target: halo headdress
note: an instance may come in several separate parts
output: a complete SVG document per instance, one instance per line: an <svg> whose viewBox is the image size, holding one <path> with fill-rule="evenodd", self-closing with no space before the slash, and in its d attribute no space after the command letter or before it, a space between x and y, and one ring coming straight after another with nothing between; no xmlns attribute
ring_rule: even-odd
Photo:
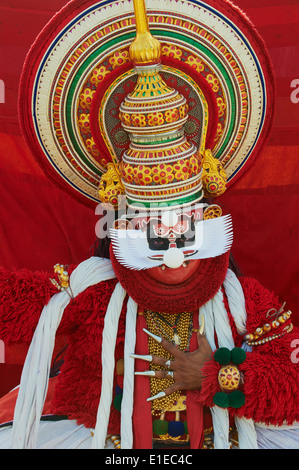
<svg viewBox="0 0 299 470"><path fill-rule="evenodd" d="M199 206L203 196L218 197L238 179L255 159L267 137L272 122L273 98L274 93L271 64L263 43L250 22L241 11L225 0L179 0L152 0L145 11L144 0L134 0L134 6L128 1L72 0L54 17L37 39L26 59L20 89L20 119L25 138L47 174L70 193L90 206L102 201L116 207L119 195L125 193L128 207L144 207L144 215L153 210L157 204L165 210L183 210L185 215L193 204L192 218L198 222L220 215L217 208ZM231 245L228 226L223 224L223 250ZM160 219L159 229L167 227Z"/></svg>

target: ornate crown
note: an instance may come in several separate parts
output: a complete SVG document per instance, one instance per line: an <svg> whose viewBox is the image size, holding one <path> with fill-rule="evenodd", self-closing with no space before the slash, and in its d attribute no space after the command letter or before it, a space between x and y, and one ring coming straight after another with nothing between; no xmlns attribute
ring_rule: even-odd
<svg viewBox="0 0 299 470"><path fill-rule="evenodd" d="M159 202L183 204L198 201L204 194L217 196L236 181L254 160L265 140L271 126L274 94L272 71L268 54L262 41L248 19L228 1L196 0L152 0L146 14L144 0L134 0L134 13L131 1L121 1L73 0L55 15L36 40L26 59L20 86L20 117L22 130L27 142L48 176L74 196L89 205L96 205L100 200L114 204L116 195L126 192L129 204Z"/></svg>

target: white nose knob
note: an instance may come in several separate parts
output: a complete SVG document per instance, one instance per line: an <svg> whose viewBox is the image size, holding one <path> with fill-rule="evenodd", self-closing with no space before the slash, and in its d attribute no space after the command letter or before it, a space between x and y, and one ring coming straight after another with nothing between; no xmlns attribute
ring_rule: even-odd
<svg viewBox="0 0 299 470"><path fill-rule="evenodd" d="M166 226L168 227L172 227L176 225L178 221L178 215L173 211L168 211L164 213L163 212L161 219L162 223Z"/></svg>
<svg viewBox="0 0 299 470"><path fill-rule="evenodd" d="M165 253L163 257L164 264L168 267L171 268L177 268L181 266L183 264L184 260L184 255L182 251L180 249L176 248L169 248Z"/></svg>

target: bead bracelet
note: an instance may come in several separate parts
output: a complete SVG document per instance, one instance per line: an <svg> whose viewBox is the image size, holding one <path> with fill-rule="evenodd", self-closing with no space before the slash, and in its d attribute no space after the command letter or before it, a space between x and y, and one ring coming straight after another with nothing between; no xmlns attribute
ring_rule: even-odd
<svg viewBox="0 0 299 470"><path fill-rule="evenodd" d="M263 336L268 333L270 333L270 331L274 329L278 329L278 328L289 320L292 314L291 310L286 312L280 315L274 320L266 323L261 327L256 328L254 332L252 333L246 334L244 338L247 343L250 342L255 341L259 339Z"/></svg>
<svg viewBox="0 0 299 470"><path fill-rule="evenodd" d="M262 338L256 341L246 341L247 345L252 346L254 346L261 345L274 340L285 335L293 330L293 325L292 323L284 327L281 333L276 333L271 336L265 337L267 338Z"/></svg>

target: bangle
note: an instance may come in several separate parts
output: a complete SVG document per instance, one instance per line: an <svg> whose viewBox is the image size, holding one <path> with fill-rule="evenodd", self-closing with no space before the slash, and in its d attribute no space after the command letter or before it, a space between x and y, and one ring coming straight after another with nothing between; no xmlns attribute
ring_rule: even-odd
<svg viewBox="0 0 299 470"><path fill-rule="evenodd" d="M242 376L237 366L245 361L246 357L246 352L240 348L234 348L230 350L227 348L220 348L214 352L214 359L222 366L219 371L218 376L218 383L221 391L216 393L213 398L214 404L222 408L229 408L227 407L239 408L245 404L245 396L243 392L238 389L242 382Z"/></svg>

